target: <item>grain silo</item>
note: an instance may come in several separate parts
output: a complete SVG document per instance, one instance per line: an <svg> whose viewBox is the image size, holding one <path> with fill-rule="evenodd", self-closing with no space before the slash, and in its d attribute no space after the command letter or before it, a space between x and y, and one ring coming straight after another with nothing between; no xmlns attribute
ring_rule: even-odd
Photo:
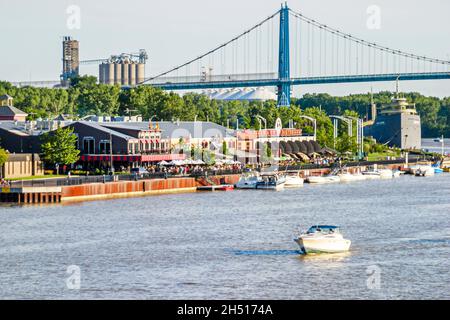
<svg viewBox="0 0 450 320"><path fill-rule="evenodd" d="M129 83L129 64L126 62L122 64L122 79L121 84L124 85L128 85Z"/></svg>
<svg viewBox="0 0 450 320"><path fill-rule="evenodd" d="M99 66L99 82L106 84L116 84L124 86L134 86L145 81L145 64L148 57L144 49L138 53L133 53L129 54L125 53L116 56L112 56Z"/></svg>
<svg viewBox="0 0 450 320"><path fill-rule="evenodd" d="M136 64L133 62L132 61L129 65L129 79L128 84L131 86L135 86L136 84Z"/></svg>
<svg viewBox="0 0 450 320"><path fill-rule="evenodd" d="M119 63L114 63L115 76L114 77L114 84L118 84L121 85L122 79L122 65Z"/></svg>
<svg viewBox="0 0 450 320"><path fill-rule="evenodd" d="M110 63L106 63L105 65L104 63L104 83L107 84L114 84L114 65Z"/></svg>
<svg viewBox="0 0 450 320"><path fill-rule="evenodd" d="M145 64L143 63L137 63L136 66L136 77L137 85L145 80Z"/></svg>
<svg viewBox="0 0 450 320"><path fill-rule="evenodd" d="M105 78L104 65L102 62L99 66L99 83L105 83Z"/></svg>

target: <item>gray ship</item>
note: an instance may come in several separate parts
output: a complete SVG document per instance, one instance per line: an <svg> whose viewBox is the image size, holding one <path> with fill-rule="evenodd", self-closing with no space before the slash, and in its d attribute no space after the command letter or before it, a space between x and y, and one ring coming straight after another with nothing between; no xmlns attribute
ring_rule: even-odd
<svg viewBox="0 0 450 320"><path fill-rule="evenodd" d="M415 149L421 149L421 121L416 109L415 104L409 103L406 98L400 98L397 90L397 96L392 99L391 103L387 105L383 105L377 113L376 107L372 106L373 109L372 114L372 121L366 124L364 131L364 136L371 136L376 139L377 142L390 146L408 150Z"/></svg>

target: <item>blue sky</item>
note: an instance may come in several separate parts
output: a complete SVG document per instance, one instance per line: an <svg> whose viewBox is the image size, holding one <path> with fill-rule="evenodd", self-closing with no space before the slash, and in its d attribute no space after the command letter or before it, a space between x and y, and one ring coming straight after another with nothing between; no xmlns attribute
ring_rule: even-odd
<svg viewBox="0 0 450 320"><path fill-rule="evenodd" d="M0 30L2 45L0 52L0 79L13 81L26 80L57 80L61 71L61 38L65 35L71 35L80 41L81 59L105 58L117 53L135 51L143 47L149 52L150 60L147 76L174 66L200 54L231 38L269 15L279 8L280 0L172 0L156 1L130 0L126 1L104 0L89 1L85 0L44 0L36 1L14 0L2 0L0 4L1 19ZM326 24L368 40L402 50L443 59L450 59L450 21L447 16L450 11L450 1L444 0L398 0L394 1L382 0L292 0L288 2L291 8ZM307 92L326 92L339 95L354 92L368 92L373 85L374 91L395 88L394 83L374 84L359 84L308 86L295 89L295 95ZM403 82L401 86L404 91L418 91L429 95L450 96L450 81ZM66 23L68 16L66 10L72 4L81 8L81 29L69 30ZM368 16L366 10L372 4L381 8L381 28L377 30L368 29L366 23ZM97 66L82 67L82 73L96 74Z"/></svg>

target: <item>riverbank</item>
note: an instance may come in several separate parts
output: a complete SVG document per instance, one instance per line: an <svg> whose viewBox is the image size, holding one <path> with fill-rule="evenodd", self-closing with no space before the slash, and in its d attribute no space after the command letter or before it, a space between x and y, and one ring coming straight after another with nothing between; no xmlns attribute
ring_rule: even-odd
<svg viewBox="0 0 450 320"><path fill-rule="evenodd" d="M180 193L189 193L196 192L198 187L226 184L235 185L239 180L241 174L226 174L219 175L192 177L177 177L146 179L134 181L124 181L106 180L105 178L92 180L89 182L81 182L75 185L33 186L4 187L0 189L0 202L23 204L40 204L63 203L97 200L102 200L122 198L141 197L154 195ZM300 177L319 176L329 174L331 170L330 168L299 169ZM377 163L381 166L391 169L404 169L405 165L403 160L384 162ZM363 165L352 165L346 169L351 173L366 170L369 165L373 165L373 163L366 163ZM279 171L290 170L294 168L281 168L280 166Z"/></svg>

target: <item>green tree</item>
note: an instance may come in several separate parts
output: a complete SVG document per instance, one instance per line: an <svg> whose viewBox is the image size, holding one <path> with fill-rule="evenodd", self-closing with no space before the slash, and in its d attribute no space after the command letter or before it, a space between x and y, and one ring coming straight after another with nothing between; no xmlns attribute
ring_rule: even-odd
<svg viewBox="0 0 450 320"><path fill-rule="evenodd" d="M228 156L228 149L227 142L225 141L223 141L222 146L222 154L226 156L227 154Z"/></svg>
<svg viewBox="0 0 450 320"><path fill-rule="evenodd" d="M79 151L76 146L77 137L73 133L73 128L68 128L60 128L55 131L51 133L47 133L42 136L43 142L41 147L44 161L52 165L66 165L72 164L79 160ZM59 166L58 167L58 174L59 172Z"/></svg>

